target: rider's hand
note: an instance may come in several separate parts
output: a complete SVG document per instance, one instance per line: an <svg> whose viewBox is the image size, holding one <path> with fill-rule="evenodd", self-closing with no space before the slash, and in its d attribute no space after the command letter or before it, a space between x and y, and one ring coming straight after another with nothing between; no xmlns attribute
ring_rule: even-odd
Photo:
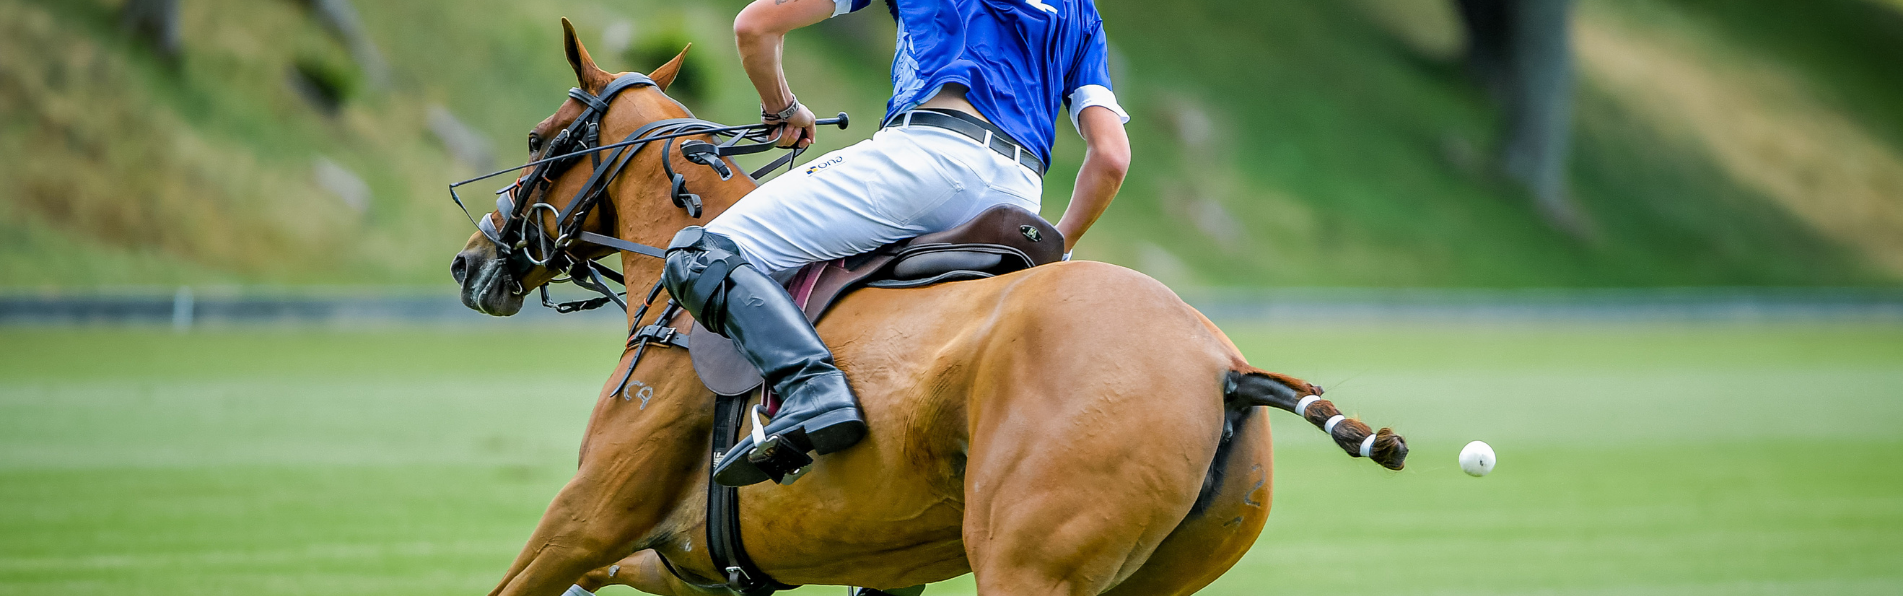
<svg viewBox="0 0 1903 596"><path fill-rule="evenodd" d="M816 116L802 104L798 106L797 112L783 122L772 119L764 119L765 124L776 125L772 130L771 138L776 141L777 146L784 148L804 148L810 146L816 138Z"/></svg>

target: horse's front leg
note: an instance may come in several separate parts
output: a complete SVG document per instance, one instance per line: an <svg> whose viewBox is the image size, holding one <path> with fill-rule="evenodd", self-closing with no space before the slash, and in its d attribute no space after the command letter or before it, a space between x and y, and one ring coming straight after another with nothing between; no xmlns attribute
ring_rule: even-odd
<svg viewBox="0 0 1903 596"><path fill-rule="evenodd" d="M591 418L582 452L580 469L554 499L520 554L492 596L557 596L590 571L605 567L636 550L675 507L706 463L705 445L711 418L704 389L690 372L641 385L655 389L651 400L622 400L614 394L615 388L605 389ZM641 371L682 370L687 364L681 361L679 367L644 363Z"/></svg>
<svg viewBox="0 0 1903 596"><path fill-rule="evenodd" d="M642 550L626 557L608 567L597 569L586 574L575 584L592 592L609 585L625 585L645 593L666 596L731 596L732 592L721 586L699 586L687 583L668 570L666 564L654 550Z"/></svg>

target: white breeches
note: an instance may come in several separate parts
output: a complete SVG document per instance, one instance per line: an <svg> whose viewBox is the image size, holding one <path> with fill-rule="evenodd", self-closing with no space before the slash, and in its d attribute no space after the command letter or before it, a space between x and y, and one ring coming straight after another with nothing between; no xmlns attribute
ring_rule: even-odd
<svg viewBox="0 0 1903 596"><path fill-rule="evenodd" d="M741 247L744 256L764 273L781 277L804 265L868 252L886 244L954 227L997 204L1012 204L1037 213L1040 207L1041 178L1034 172L962 135L938 128L909 126L881 129L873 138L825 155L763 184L706 225L706 229L729 237Z"/></svg>

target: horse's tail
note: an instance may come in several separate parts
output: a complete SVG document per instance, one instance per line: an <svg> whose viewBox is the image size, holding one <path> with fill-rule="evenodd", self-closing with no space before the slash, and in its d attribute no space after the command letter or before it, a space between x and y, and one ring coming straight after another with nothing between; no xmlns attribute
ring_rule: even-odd
<svg viewBox="0 0 1903 596"><path fill-rule="evenodd" d="M1361 421L1343 416L1332 402L1319 398L1323 388L1286 376L1250 368L1245 370L1233 370L1224 374L1224 402L1232 407L1271 406L1297 414L1330 434L1334 441L1352 457L1367 457L1390 470L1402 470L1408 451L1405 440L1387 427L1375 431Z"/></svg>

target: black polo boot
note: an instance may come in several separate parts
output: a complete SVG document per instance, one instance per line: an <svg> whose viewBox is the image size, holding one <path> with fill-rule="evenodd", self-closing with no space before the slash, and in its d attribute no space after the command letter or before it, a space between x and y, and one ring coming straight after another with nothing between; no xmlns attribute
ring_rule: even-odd
<svg viewBox="0 0 1903 596"><path fill-rule="evenodd" d="M812 461L807 452L827 454L851 447L863 438L867 429L844 375L834 363L832 355L805 316L781 286L749 264L730 239L695 226L679 232L667 250L663 281L670 294L704 326L736 341L743 355L761 371L766 383L780 395L783 405L762 431L763 442L749 434L715 464L714 481L727 486L744 486L768 480L779 481Z"/></svg>

